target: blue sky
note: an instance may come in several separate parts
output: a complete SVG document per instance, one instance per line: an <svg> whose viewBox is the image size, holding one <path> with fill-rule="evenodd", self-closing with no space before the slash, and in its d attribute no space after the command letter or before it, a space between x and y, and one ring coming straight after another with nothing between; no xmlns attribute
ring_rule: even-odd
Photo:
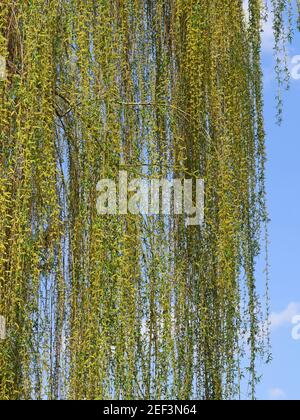
<svg viewBox="0 0 300 420"><path fill-rule="evenodd" d="M294 326L291 322L295 316L300 314L300 207L300 138L299 134L300 124L300 109L299 105L300 93L300 69L294 68L294 76L298 71L299 79L291 79L291 86L289 91L284 94L284 119L281 128L276 123L276 104L275 99L277 87L274 71L272 26L269 21L266 25L263 37L263 64L265 79L265 123L266 127L268 156L267 173L268 204L271 222L269 227L270 231L271 297L271 331L273 363L262 370L263 378L258 390L258 398L275 400L286 399L300 400L300 340L293 339L292 333ZM300 54L300 37L298 33L289 49L289 59ZM263 275L259 272L259 280L263 279Z"/></svg>

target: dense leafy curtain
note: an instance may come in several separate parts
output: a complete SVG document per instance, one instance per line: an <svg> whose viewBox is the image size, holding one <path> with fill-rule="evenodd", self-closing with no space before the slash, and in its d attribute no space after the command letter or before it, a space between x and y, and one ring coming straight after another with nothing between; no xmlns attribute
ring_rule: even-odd
<svg viewBox="0 0 300 420"><path fill-rule="evenodd" d="M262 0L249 0L247 13L241 0L0 0L0 56L5 57L7 77L0 82L0 313L6 319L7 337L0 344L0 399L34 399L173 398L226 399L239 397L243 380L249 381L250 397L254 397L258 378L256 363L258 358L267 356L267 307L258 290L264 289L260 276L257 286L254 261L260 252L261 235L267 222L265 199L265 148L262 112L261 29L265 10ZM121 170L127 170L129 177L205 179L205 225L187 227L183 217L122 215L98 216L96 206L98 180L104 178L116 178ZM273 0L275 40L279 57L290 34L285 30L289 1ZM284 82L278 58L279 87Z"/></svg>

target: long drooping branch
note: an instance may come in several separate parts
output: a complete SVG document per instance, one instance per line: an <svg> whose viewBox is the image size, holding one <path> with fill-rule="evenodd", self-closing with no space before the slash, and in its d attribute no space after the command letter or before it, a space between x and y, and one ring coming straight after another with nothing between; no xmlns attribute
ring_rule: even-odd
<svg viewBox="0 0 300 420"><path fill-rule="evenodd" d="M0 55L4 58L8 77L0 82L0 312L6 322L6 337L0 344L0 399L82 398L229 399L238 396L245 373L250 373L251 397L254 398L257 379L257 358L265 356L263 310L256 287L255 260L260 251L261 232L267 221L265 198L265 146L263 116L261 54L261 30L265 10L260 0L249 0L247 17L241 0L122 0L50 0L20 1L2 0L0 15ZM98 179L116 178L120 168L141 179L203 178L205 182L205 226L187 226L183 217L101 216L96 211ZM285 14L290 2L272 0L276 47L280 55L288 34L285 29ZM251 357L246 365L245 346ZM283 79L281 70L277 67L279 82Z"/></svg>

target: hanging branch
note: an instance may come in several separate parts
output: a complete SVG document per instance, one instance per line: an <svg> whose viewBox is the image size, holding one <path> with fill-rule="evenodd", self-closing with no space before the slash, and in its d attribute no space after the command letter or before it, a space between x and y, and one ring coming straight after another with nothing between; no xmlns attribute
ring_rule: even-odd
<svg viewBox="0 0 300 420"><path fill-rule="evenodd" d="M261 234L268 221L266 205L265 172L266 151L264 134L261 56L261 31L264 14L263 1L249 0L248 21L241 0L155 0L151 1L37 0L33 2L2 0L0 14L0 53L8 67L8 78L0 82L0 314L6 325L6 338L0 342L0 399L232 399L244 394L245 380L249 379L249 398L254 398L259 375L258 360L269 357L267 332L262 334L260 325L267 325L269 314L256 288L255 261L260 252ZM203 178L205 182L205 227L187 225L184 215L148 217L129 214L100 217L97 213L97 185L100 179L115 178L121 168L142 179ZM289 19L289 0L272 0L276 50L280 57L291 34L285 30L285 21ZM284 78L278 61L276 69L281 85Z"/></svg>

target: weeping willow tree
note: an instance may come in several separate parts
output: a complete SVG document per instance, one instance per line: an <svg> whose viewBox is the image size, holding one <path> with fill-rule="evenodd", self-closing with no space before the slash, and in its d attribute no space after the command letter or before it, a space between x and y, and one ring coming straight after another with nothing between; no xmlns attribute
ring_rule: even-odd
<svg viewBox="0 0 300 420"><path fill-rule="evenodd" d="M266 343L268 311L255 276L255 261L260 252L261 235L267 222L265 199L265 152L261 63L261 30L266 8L261 0L249 0L247 13L242 0L2 0L0 15L0 55L5 58L7 77L0 82L0 314L5 317L7 329L6 339L0 342L0 399L152 399L227 399L240 397L243 380L249 383L249 396L254 398L258 379L257 360L268 355ZM187 226L183 217L122 215L98 216L96 206L98 180L104 178L115 178L121 169L128 171L129 176L148 179L175 178L205 180L205 226ZM274 32L278 54L277 71L280 87L284 81L280 67L285 41L291 37L286 28L292 5L288 0L273 0Z"/></svg>

